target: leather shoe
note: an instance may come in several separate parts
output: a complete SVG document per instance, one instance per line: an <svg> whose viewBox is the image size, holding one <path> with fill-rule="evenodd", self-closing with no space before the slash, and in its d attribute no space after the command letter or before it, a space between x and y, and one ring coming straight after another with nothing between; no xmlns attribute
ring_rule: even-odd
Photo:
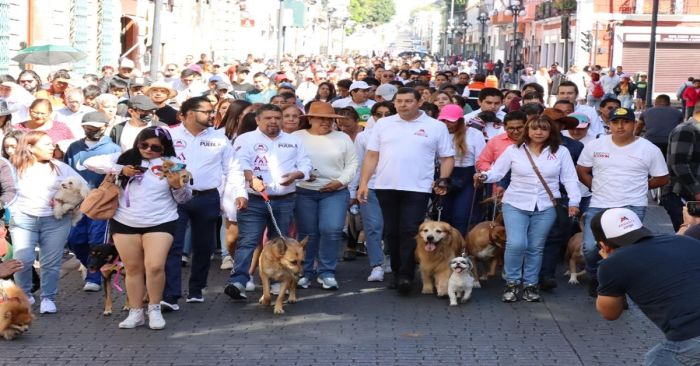
<svg viewBox="0 0 700 366"><path fill-rule="evenodd" d="M398 292L403 295L407 295L411 292L412 288L412 284L413 284L411 280L406 278L402 278L398 280Z"/></svg>

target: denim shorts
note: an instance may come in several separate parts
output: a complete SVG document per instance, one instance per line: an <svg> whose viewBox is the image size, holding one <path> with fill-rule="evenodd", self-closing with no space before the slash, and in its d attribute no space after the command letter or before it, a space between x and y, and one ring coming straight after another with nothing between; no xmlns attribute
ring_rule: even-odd
<svg viewBox="0 0 700 366"><path fill-rule="evenodd" d="M109 222L109 230L111 234L138 234L142 235L148 233L161 232L171 234L174 238L177 227L177 220L175 220L157 225L148 227L132 227L121 223L116 220L112 219Z"/></svg>

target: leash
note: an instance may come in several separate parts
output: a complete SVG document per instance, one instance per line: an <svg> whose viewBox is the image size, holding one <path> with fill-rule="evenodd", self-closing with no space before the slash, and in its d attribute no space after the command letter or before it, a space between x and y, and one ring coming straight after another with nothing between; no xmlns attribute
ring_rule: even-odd
<svg viewBox="0 0 700 366"><path fill-rule="evenodd" d="M433 211L433 209L437 211L437 220L435 221L441 221L441 216L443 209L443 204L444 196L435 195L437 196L429 203L427 208L426 215L425 215L427 219L432 219L431 214Z"/></svg>
<svg viewBox="0 0 700 366"><path fill-rule="evenodd" d="M114 270L117 274L113 278L112 284L114 288L120 292L124 292L124 289L120 285L119 280L121 276L122 268L124 267L123 262L121 262L118 255L113 261L104 265L99 271L103 272L106 266L111 266L110 270Z"/></svg>
<svg viewBox="0 0 700 366"><path fill-rule="evenodd" d="M498 205L498 195L494 195L494 203L493 212L492 216L491 221L495 221L497 215Z"/></svg>
<svg viewBox="0 0 700 366"><path fill-rule="evenodd" d="M280 238L286 241L286 236L282 234L282 232L279 227L275 217L268 193L267 194L266 189L263 189L263 191L259 192L261 195L266 205L272 221L274 227ZM261 180L262 182L262 177L258 176L257 178Z"/></svg>

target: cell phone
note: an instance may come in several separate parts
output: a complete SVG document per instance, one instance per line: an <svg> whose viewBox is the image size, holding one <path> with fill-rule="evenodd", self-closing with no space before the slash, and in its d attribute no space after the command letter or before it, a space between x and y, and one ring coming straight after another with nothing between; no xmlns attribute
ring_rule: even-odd
<svg viewBox="0 0 700 366"><path fill-rule="evenodd" d="M687 210L689 215L696 217L700 217L700 201L688 201L686 204Z"/></svg>
<svg viewBox="0 0 700 366"><path fill-rule="evenodd" d="M133 166L134 169L140 171L141 173L145 173L147 170L147 168L146 167L138 166Z"/></svg>

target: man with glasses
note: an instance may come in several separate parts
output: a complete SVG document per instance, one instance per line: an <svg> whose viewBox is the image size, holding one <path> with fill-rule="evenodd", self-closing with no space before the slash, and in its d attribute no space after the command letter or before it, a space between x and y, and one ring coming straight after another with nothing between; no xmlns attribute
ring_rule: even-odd
<svg viewBox="0 0 700 366"><path fill-rule="evenodd" d="M180 78L173 83L173 87L178 93L175 99L178 105L181 104L188 99L197 96L201 96L209 87L200 81L201 77L201 74L193 69L187 68L180 73Z"/></svg>
<svg viewBox="0 0 700 366"><path fill-rule="evenodd" d="M212 254L216 245L217 221L220 216L221 194L234 195L237 210L244 210L247 205L247 195L245 191L243 173L234 157L233 148L222 129L218 130L212 127L216 110L210 101L204 97L195 97L185 101L180 108L183 123L171 129L171 136L177 158L186 164L186 168L192 175L192 198L188 201L178 205L179 218L174 240L165 264L166 282L161 305L164 311L175 311L179 309L177 302L182 295L181 261L188 224L191 230L191 247L192 260L190 277L188 283L187 303L204 303L203 289L207 287L207 281Z"/></svg>
<svg viewBox="0 0 700 366"><path fill-rule="evenodd" d="M394 72L390 70L385 70L380 74L380 80L381 84L387 84L394 80L395 80L396 76Z"/></svg>
<svg viewBox="0 0 700 366"><path fill-rule="evenodd" d="M17 83L23 88L33 95L41 89L41 79L37 73L32 70L24 70L19 74Z"/></svg>
<svg viewBox="0 0 700 366"><path fill-rule="evenodd" d="M109 135L113 142L119 145L123 151L133 148L134 141L139 132L145 128L151 126L158 126L167 127L167 125L154 119L154 113L157 107L147 96L142 95L138 95L129 99L126 104L129 119L124 122L114 125Z"/></svg>
<svg viewBox="0 0 700 366"><path fill-rule="evenodd" d="M162 79L166 82L171 84L177 80L178 76L178 69L177 65L173 63L170 63L165 66L163 73L164 78Z"/></svg>

